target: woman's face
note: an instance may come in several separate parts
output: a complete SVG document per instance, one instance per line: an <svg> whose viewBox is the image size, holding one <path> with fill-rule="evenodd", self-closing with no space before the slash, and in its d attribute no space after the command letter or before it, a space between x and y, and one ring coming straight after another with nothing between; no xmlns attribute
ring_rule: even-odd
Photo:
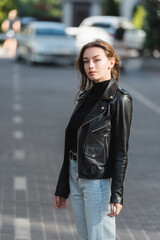
<svg viewBox="0 0 160 240"><path fill-rule="evenodd" d="M90 47L92 48L87 48L84 52L83 57L84 69L87 76L90 80L96 82L100 82L111 79L111 69L114 65L115 61L114 59L108 59L103 49L99 47Z"/></svg>

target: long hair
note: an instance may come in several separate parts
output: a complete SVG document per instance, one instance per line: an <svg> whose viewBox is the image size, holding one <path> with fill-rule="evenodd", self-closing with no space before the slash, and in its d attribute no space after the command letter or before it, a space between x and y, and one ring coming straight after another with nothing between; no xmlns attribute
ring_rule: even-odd
<svg viewBox="0 0 160 240"><path fill-rule="evenodd" d="M111 77L115 79L118 82L120 71L121 64L119 58L119 57L113 47L108 43L100 39L98 39L94 41L88 43L83 46L80 52L77 60L75 65L77 70L80 73L81 77L80 82L78 96L81 91L82 93L86 91L93 85L93 81L92 81L89 79L88 79L84 69L83 56L84 52L87 48L98 47L104 50L105 53L108 59L115 59L115 63L113 68L111 70Z"/></svg>

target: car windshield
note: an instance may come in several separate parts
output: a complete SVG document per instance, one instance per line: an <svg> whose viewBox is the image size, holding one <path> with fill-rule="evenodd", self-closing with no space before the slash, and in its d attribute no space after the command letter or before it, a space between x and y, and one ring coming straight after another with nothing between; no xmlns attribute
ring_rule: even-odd
<svg viewBox="0 0 160 240"><path fill-rule="evenodd" d="M109 23L93 23L93 25L91 26L98 27L102 28L106 30L109 30L114 27Z"/></svg>
<svg viewBox="0 0 160 240"><path fill-rule="evenodd" d="M36 31L36 35L47 36L45 35L50 36L66 36L66 34L64 30L62 29L47 28L37 28Z"/></svg>
<svg viewBox="0 0 160 240"><path fill-rule="evenodd" d="M107 23L93 23L92 26L104 28L110 28L111 26L111 24Z"/></svg>

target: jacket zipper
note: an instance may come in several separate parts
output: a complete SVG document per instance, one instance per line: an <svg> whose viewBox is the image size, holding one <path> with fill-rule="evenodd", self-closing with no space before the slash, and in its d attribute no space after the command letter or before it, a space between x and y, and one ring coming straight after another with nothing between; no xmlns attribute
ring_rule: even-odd
<svg viewBox="0 0 160 240"><path fill-rule="evenodd" d="M108 133L107 133L103 135L104 139L104 145L105 149L104 147L105 151L105 164L107 164L108 151L108 147L106 143L106 139L108 138Z"/></svg>
<svg viewBox="0 0 160 240"><path fill-rule="evenodd" d="M99 115L91 119L85 123L81 125L79 129L78 128L77 141L77 170L76 177L78 181L79 177L79 171L78 164L79 166L78 161L79 156L78 158L79 154L79 142L80 128L81 128L90 122L94 120L102 115L103 115L106 110Z"/></svg>
<svg viewBox="0 0 160 240"><path fill-rule="evenodd" d="M104 126L100 127L96 129L92 130L92 134L93 133L106 127L107 126Z"/></svg>

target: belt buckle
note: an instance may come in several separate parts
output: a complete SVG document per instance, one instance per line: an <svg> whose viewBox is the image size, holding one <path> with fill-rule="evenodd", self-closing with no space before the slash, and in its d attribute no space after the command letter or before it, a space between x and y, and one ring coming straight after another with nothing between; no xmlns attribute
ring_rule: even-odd
<svg viewBox="0 0 160 240"><path fill-rule="evenodd" d="M69 153L70 157L73 161L77 161L77 154L72 152L71 150Z"/></svg>
<svg viewBox="0 0 160 240"><path fill-rule="evenodd" d="M74 153L72 153L72 159L75 161L77 161L77 155Z"/></svg>

